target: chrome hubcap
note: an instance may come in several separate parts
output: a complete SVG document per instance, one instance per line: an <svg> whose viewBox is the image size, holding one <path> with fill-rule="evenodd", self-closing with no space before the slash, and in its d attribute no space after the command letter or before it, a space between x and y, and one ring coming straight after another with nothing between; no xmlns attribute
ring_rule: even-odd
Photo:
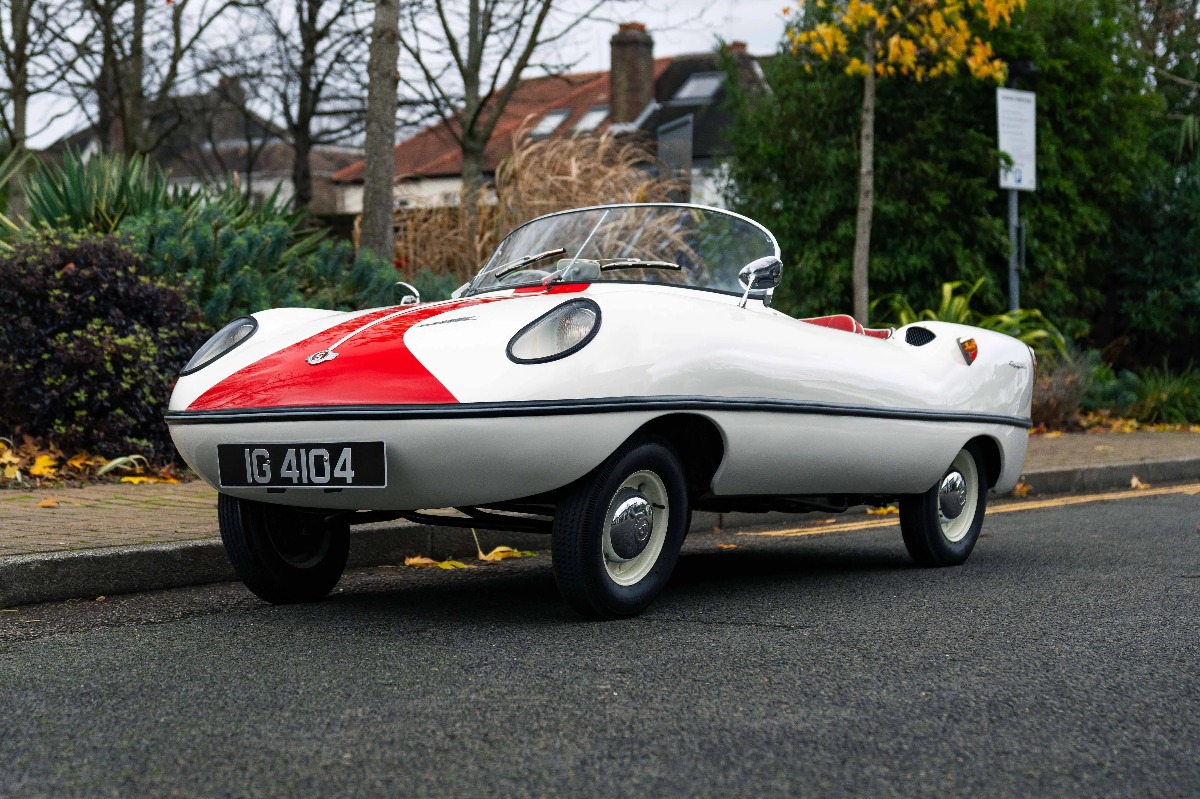
<svg viewBox="0 0 1200 799"><path fill-rule="evenodd" d="M967 450L961 450L939 483L938 504L938 515L942 533L949 542L956 543L964 539L970 531L976 519L976 509L981 489L979 473L973 457Z"/></svg>
<svg viewBox="0 0 1200 799"><path fill-rule="evenodd" d="M951 471L942 480L939 496L939 505L942 516L948 520L957 519L961 514L966 504L967 492L965 481L961 473L957 471Z"/></svg>
<svg viewBox="0 0 1200 799"><path fill-rule="evenodd" d="M661 478L652 471L642 470L630 475L617 489L606 513L602 538L604 565L608 575L617 585L632 586L651 573L663 549L670 513L667 489Z"/></svg>
<svg viewBox="0 0 1200 799"><path fill-rule="evenodd" d="M654 507L638 490L624 487L617 494L614 503L615 507L610 522L610 534L611 552L606 554L610 561L619 562L626 562L635 558L645 550L652 532L654 519Z"/></svg>

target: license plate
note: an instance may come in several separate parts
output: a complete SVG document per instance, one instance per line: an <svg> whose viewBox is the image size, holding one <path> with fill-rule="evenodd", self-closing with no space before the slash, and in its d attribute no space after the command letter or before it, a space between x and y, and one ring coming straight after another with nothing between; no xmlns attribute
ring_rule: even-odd
<svg viewBox="0 0 1200 799"><path fill-rule="evenodd" d="M384 442L367 442L294 444L223 444L217 446L220 486L225 487L324 488L386 487L386 463Z"/></svg>

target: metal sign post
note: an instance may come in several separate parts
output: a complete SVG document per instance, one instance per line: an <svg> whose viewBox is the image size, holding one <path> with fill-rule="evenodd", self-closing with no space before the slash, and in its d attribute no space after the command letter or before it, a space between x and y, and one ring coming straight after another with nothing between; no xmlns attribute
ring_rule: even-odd
<svg viewBox="0 0 1200 799"><path fill-rule="evenodd" d="M1018 191L1036 191L1036 93L1010 89L997 89L998 130L999 150L1008 156L1012 163L1002 165L1000 173L1000 187L1009 191L1008 220L1010 244L1009 273L1009 310L1016 310L1020 307L1019 270L1023 268L1023 247L1021 243Z"/></svg>

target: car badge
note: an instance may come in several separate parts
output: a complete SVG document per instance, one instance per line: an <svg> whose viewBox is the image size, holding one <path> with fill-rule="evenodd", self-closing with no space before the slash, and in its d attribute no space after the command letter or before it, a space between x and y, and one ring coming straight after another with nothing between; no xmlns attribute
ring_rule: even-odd
<svg viewBox="0 0 1200 799"><path fill-rule="evenodd" d="M326 349L314 353L306 357L306 362L314 366L335 359L339 354L332 349Z"/></svg>

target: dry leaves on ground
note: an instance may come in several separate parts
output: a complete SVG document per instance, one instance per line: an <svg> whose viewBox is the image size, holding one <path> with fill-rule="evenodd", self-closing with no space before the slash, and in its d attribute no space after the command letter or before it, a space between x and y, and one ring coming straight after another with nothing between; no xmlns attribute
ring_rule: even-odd
<svg viewBox="0 0 1200 799"><path fill-rule="evenodd" d="M1133 475L1130 482L1130 487L1135 490L1142 490L1152 488L1151 484L1142 481L1135 475Z"/></svg>
<svg viewBox="0 0 1200 799"><path fill-rule="evenodd" d="M431 558L423 556L414 556L405 558L404 565L411 567L435 567L448 570L476 568L475 566L466 564L456 560L435 561Z"/></svg>
<svg viewBox="0 0 1200 799"><path fill-rule="evenodd" d="M42 508L55 508L59 507L59 500L52 498L47 498L37 503L37 507Z"/></svg>
<svg viewBox="0 0 1200 799"><path fill-rule="evenodd" d="M867 512L870 515L898 515L899 511L898 507L893 505L868 509Z"/></svg>
<svg viewBox="0 0 1200 799"><path fill-rule="evenodd" d="M1032 490L1032 485L1019 481L1010 493L1014 496L1021 498L1028 496Z"/></svg>
<svg viewBox="0 0 1200 799"><path fill-rule="evenodd" d="M133 455L112 459L86 452L79 452L68 457L52 443L46 443L30 436L23 436L20 443L0 437L0 481L24 487L66 483L90 483L106 476L117 481L136 484L147 483L181 483L172 466L156 469L141 455Z"/></svg>
<svg viewBox="0 0 1200 799"><path fill-rule="evenodd" d="M723 550L730 550L737 549L739 545L736 544L724 543L717 544L718 549Z"/></svg>

